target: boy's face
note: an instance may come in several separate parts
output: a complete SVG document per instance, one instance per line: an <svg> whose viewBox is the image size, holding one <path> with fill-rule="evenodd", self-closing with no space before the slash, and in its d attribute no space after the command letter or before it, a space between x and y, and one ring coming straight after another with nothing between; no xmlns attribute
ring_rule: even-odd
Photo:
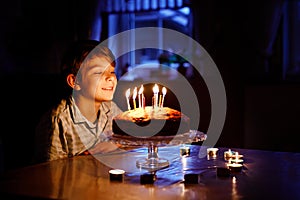
<svg viewBox="0 0 300 200"><path fill-rule="evenodd" d="M115 73L115 68L111 64L109 60L102 56L96 56L89 59L86 63L82 65L80 71L81 77L79 85L80 85L80 93L87 98L93 98L97 102L107 101L112 100L116 87L117 83L117 79Z"/></svg>

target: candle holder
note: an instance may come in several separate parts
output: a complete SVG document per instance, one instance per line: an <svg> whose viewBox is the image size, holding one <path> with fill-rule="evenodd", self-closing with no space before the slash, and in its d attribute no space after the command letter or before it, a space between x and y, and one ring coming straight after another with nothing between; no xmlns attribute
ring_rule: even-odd
<svg viewBox="0 0 300 200"><path fill-rule="evenodd" d="M243 164L244 160L242 159L235 158L231 158L227 161L230 163L234 163Z"/></svg>
<svg viewBox="0 0 300 200"><path fill-rule="evenodd" d="M235 159L242 159L243 157L243 155L239 154L238 153L238 152L233 151L229 149L229 150L224 152L224 160L227 161Z"/></svg>
<svg viewBox="0 0 300 200"><path fill-rule="evenodd" d="M120 169L113 169L109 170L109 176L111 181L117 181L121 182L125 179L124 178L125 171Z"/></svg>
<svg viewBox="0 0 300 200"><path fill-rule="evenodd" d="M233 157L231 156L235 153L229 149L229 150L224 152L224 160L227 161Z"/></svg>
<svg viewBox="0 0 300 200"><path fill-rule="evenodd" d="M233 159L242 159L243 157L243 155L235 153L236 154L234 154L230 157Z"/></svg>
<svg viewBox="0 0 300 200"><path fill-rule="evenodd" d="M193 174L185 174L184 177L184 183L187 184L198 184L200 180L200 176L201 175L197 174L191 173Z"/></svg>
<svg viewBox="0 0 300 200"><path fill-rule="evenodd" d="M153 184L156 180L156 174L154 173L145 173L147 174L142 174L140 177L140 184Z"/></svg>
<svg viewBox="0 0 300 200"><path fill-rule="evenodd" d="M241 172L242 170L243 165L242 164L234 163L228 163L227 166L230 170L232 172Z"/></svg>
<svg viewBox="0 0 300 200"><path fill-rule="evenodd" d="M187 146L184 146L180 147L180 156L184 156L185 157L190 156L190 148Z"/></svg>
<svg viewBox="0 0 300 200"><path fill-rule="evenodd" d="M230 169L229 168L221 167L217 167L217 176L220 177L229 177L230 175Z"/></svg>
<svg viewBox="0 0 300 200"><path fill-rule="evenodd" d="M219 149L217 148L207 148L207 157L210 158L214 158L214 160L217 156L217 153Z"/></svg>

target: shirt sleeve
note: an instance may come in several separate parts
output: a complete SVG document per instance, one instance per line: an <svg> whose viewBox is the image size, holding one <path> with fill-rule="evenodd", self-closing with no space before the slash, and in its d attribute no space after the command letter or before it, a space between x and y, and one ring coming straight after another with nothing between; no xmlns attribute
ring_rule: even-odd
<svg viewBox="0 0 300 200"><path fill-rule="evenodd" d="M62 126L61 121L57 116L53 116L51 115L51 111L50 111L46 113L42 116L42 117L36 128L35 137L35 143L34 162L38 163L40 162L44 162L61 158L67 157L67 153L65 148L63 147L66 147L66 139L63 133L62 132Z"/></svg>
<svg viewBox="0 0 300 200"><path fill-rule="evenodd" d="M52 126L50 130L50 141L48 153L48 160L54 160L68 157L68 146L67 148L68 143L66 137L64 133L65 132L63 127L62 122L59 118L59 117L56 116L52 118Z"/></svg>

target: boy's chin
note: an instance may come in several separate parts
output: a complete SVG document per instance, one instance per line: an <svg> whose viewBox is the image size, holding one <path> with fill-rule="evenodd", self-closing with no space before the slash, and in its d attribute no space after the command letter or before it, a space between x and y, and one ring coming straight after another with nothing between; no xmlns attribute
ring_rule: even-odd
<svg viewBox="0 0 300 200"><path fill-rule="evenodd" d="M108 101L112 101L112 98L106 98L101 101L107 102Z"/></svg>
<svg viewBox="0 0 300 200"><path fill-rule="evenodd" d="M113 98L100 98L102 99L98 98L100 99L96 98L95 97L95 101L98 102L103 102L112 101Z"/></svg>

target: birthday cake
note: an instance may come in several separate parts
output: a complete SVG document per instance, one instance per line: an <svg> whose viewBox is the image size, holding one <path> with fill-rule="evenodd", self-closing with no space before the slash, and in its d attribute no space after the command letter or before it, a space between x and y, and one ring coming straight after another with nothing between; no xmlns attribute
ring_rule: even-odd
<svg viewBox="0 0 300 200"><path fill-rule="evenodd" d="M178 134L186 133L190 131L190 118L185 115L179 111L168 107L158 107L154 108L151 106L147 106L144 108L138 108L126 111L114 117L112 125L113 133L118 135L140 137L147 138L155 136L174 136Z"/></svg>

